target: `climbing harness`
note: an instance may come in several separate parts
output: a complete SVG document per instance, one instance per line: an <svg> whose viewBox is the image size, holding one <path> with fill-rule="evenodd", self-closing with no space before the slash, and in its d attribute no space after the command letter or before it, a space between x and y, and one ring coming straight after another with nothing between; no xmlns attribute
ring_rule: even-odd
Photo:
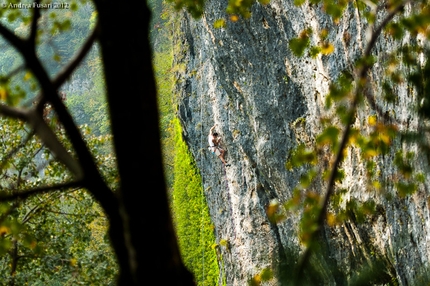
<svg viewBox="0 0 430 286"><path fill-rule="evenodd" d="M217 156L221 155L220 154L220 147L216 146L208 146L208 149L211 153L216 155Z"/></svg>

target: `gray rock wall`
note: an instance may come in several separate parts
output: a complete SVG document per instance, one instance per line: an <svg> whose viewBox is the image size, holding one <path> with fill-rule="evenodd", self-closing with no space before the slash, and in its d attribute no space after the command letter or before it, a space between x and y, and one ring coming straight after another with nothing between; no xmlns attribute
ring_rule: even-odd
<svg viewBox="0 0 430 286"><path fill-rule="evenodd" d="M225 12L226 2L208 0L206 12L202 19L195 20L184 14L180 24L181 33L176 36L182 48L176 55L177 64L183 67L178 73L178 114L183 126L184 136L201 172L207 201L215 228L217 242L228 241L228 246L220 246L227 285L246 285L249 279L267 267L274 269L282 262L286 265L293 265L302 248L298 238L298 216L291 216L277 224L272 224L267 217L266 208L271 201L283 202L290 198L302 171L288 171L285 167L288 154L299 143L310 144L321 129L319 118L328 112L323 108L329 84L334 81L342 70L352 70L352 62L362 53L366 43L366 22L355 8L350 7L338 24L333 23L321 10L321 6L307 4L297 8L290 0L272 0L268 6L254 5L251 19L228 23L227 27L220 29L213 28L214 21L227 16ZM402 286L415 282L428 264L430 248L428 191L423 187L413 196L401 199L396 195L393 184L386 186L387 193L393 193L392 200L375 192L366 192L365 168L360 163L359 150L351 150L343 166L346 176L341 185L348 190L342 199L346 202L354 197L362 201L374 198L378 211L364 225L351 221L325 230L322 238L326 259L312 258L313 266L324 270L325 275L320 285L343 285L361 266L377 257L385 261L385 274L380 276L382 282L397 280ZM335 46L335 52L326 56L297 58L289 50L288 41L310 26L314 31L327 28L331 31L329 39ZM400 98L396 105L381 106L403 124L399 124L399 130L415 129L419 121L412 115L410 107L415 98L404 85L396 88ZM210 128L215 124L223 139L230 167L223 167L220 160L208 151L207 135ZM378 161L381 180L386 180L395 173L392 162L393 154L388 154ZM394 47L388 38L382 36L375 48L375 54L381 56ZM381 63L377 63L371 73L371 79L376 82L382 77ZM356 125L360 126L374 110L367 108L359 114ZM318 33L312 33L313 46L320 41ZM374 84L373 91L379 104L380 91ZM281 285L274 278L267 285ZM417 160L417 166L424 166L425 162ZM321 193L325 190L322 186L314 191ZM336 269L342 270L345 274L340 274Z"/></svg>

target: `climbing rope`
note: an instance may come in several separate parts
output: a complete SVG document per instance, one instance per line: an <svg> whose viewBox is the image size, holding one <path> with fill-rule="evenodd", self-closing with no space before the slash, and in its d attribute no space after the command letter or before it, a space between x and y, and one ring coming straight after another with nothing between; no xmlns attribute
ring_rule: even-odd
<svg viewBox="0 0 430 286"><path fill-rule="evenodd" d="M204 213L203 213L205 201L204 188L204 176L203 171L201 174L202 185L201 192L201 196L202 200L201 205L201 220L200 225L201 223L200 230L200 239L202 246L202 285L204 285L205 273L205 244L203 230L204 227L203 220ZM204 170L203 165L204 167L203 145L203 138L204 140L203 133L203 124L201 126L200 151L200 158L202 169ZM200 100L200 104L201 108L200 113L200 118L203 123L203 92L202 94L201 92Z"/></svg>

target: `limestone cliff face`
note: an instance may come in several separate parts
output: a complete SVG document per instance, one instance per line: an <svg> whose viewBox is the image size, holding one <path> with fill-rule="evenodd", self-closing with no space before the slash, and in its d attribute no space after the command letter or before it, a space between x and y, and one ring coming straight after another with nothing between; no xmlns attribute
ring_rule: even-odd
<svg viewBox="0 0 430 286"><path fill-rule="evenodd" d="M274 268L281 262L291 266L302 249L298 237L298 217L290 216L279 224L271 224L266 213L267 206L273 199L282 202L290 198L300 176L300 171L289 171L284 167L289 153L299 143L310 144L321 129L318 119L325 114L324 104L329 84L336 79L341 71L351 69L352 62L363 53L365 45L366 26L359 12L351 6L337 25L315 5L294 6L291 0L272 0L268 6L254 5L251 18L232 23L221 29L213 29L213 22L225 16L226 1L208 0L205 16L197 21L184 14L180 24L181 34L177 36L184 49L176 55L177 62L186 66L178 74L178 113L182 123L186 140L201 172L205 194L215 228L217 242L229 242L220 248L223 263L219 263L228 285L246 285L249 279L267 267ZM325 259L314 258L313 264L325 272L321 285L342 285L366 262L377 256L385 261L385 283L395 279L402 285L409 285L418 280L429 261L430 247L428 191L424 187L412 196L402 199L395 195L394 185L386 185L387 192L394 194L390 200L380 194L365 192L365 169L360 163L358 151L351 150L343 166L346 173L343 185L348 190L343 199L359 198L362 202L370 198L375 200L378 212L366 224L358 224L351 221L335 227L325 229L322 239L326 252ZM309 26L315 31L327 28L331 31L329 39L335 46L335 52L327 56L297 58L288 48L288 41ZM396 105L382 106L383 112L388 111L400 122L399 129L415 129L419 123L408 108L414 99L406 87L398 86L399 101ZM215 123L227 150L227 159L231 166L224 169L219 159L208 151L207 134ZM392 154L377 161L381 179L386 179L393 175ZM388 38L382 37L373 52L380 56L393 48ZM372 70L371 80L380 81L382 71L378 62ZM359 115L358 124L375 112L370 108ZM314 45L319 42L318 34L314 33L311 40ZM380 91L375 88L373 92L378 99ZM269 285L280 285L275 278ZM341 269L346 275L341 275L334 269ZM425 163L417 160L418 168ZM323 188L315 191L323 192Z"/></svg>

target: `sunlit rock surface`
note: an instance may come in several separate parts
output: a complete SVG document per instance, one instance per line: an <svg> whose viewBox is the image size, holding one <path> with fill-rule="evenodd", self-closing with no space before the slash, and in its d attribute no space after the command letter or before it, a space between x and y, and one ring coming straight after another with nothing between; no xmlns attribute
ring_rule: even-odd
<svg viewBox="0 0 430 286"><path fill-rule="evenodd" d="M271 202L284 202L290 198L303 170L288 171L285 166L289 152L299 143L311 144L320 130L319 118L327 112L324 107L329 85L344 70L352 72L352 61L362 54L366 44L366 26L359 12L350 6L339 23L335 24L322 11L320 6L307 4L297 8L289 0L272 0L268 6L254 5L251 19L229 22L225 28L216 29L212 26L217 19L229 17L225 14L226 1L211 1L207 3L206 14L197 21L184 14L182 18L177 43L182 49L176 52L178 83L178 113L184 128L184 136L200 170L220 252L221 282L224 278L228 285L244 285L264 268L276 269L279 264L285 269L294 264L302 249L298 237L299 217L293 213L280 223L274 224L269 221L266 209ZM366 223L360 224L352 220L325 230L321 238L323 256L315 256L310 260L316 269L322 270L324 276L318 280L321 285L343 285L365 265L379 259L384 262L378 284L396 281L401 285L416 283L424 274L428 264L430 248L428 192L422 185L416 194L405 198L399 198L392 183L386 186L387 193L366 192L365 168L360 163L359 150L350 150L343 166L346 176L341 185L348 190L342 199L345 204L354 197L362 201L375 200L377 212L366 219ZM334 44L336 50L330 55L295 57L288 47L288 41L308 27L316 31L326 28L330 30L328 40ZM414 129L420 124L408 108L415 99L406 87L401 85L396 88L400 98L395 106L386 104L380 107L397 120L399 130ZM232 166L225 168L217 157L208 151L207 134L215 123L228 152L226 159ZM380 179L389 181L395 173L392 154L377 159ZM391 41L383 35L375 46L374 53L382 61L386 52L393 49ZM379 82L383 76L381 62L377 62L370 75L372 81ZM369 107L359 113L356 125L364 125L368 116L377 112ZM321 41L317 32L311 35L311 44L315 45ZM382 104L380 90L372 88L378 104ZM265 285L282 285L275 277ZM325 189L322 183L313 190L323 194ZM417 169L427 164L417 159ZM285 273L286 280L292 273Z"/></svg>

